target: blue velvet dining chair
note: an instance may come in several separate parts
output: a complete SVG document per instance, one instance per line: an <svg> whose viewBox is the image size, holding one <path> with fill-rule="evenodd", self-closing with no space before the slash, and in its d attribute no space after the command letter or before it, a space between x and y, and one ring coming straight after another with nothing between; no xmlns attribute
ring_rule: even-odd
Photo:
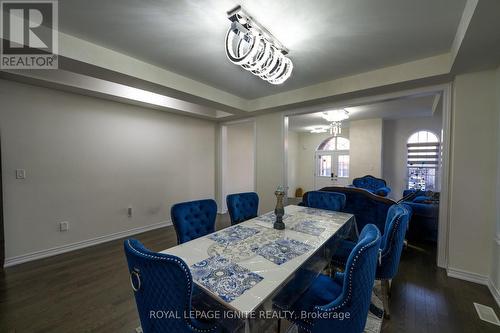
<svg viewBox="0 0 500 333"><path fill-rule="evenodd" d="M304 205L307 207L336 211L341 211L344 209L346 202L346 196L342 193L322 191L308 191L304 196Z"/></svg>
<svg viewBox="0 0 500 333"><path fill-rule="evenodd" d="M376 275L376 280L381 280L382 294L382 299L384 307L384 314L386 318L390 318L389 298L390 290L390 283L397 273L406 233L408 228L408 224L411 217L411 208L405 204L398 204L390 207L387 215L384 233L381 243L380 254L380 261L377 266ZM342 240L332 260L334 265L338 267L345 267L349 253L357 244L347 240Z"/></svg>
<svg viewBox="0 0 500 333"><path fill-rule="evenodd" d="M178 244L184 243L196 238L204 236L215 231L215 225L217 210L217 205L215 201L211 199L204 199L206 200L201 200L179 203L172 206L171 211L171 217L177 236Z"/></svg>
<svg viewBox="0 0 500 333"><path fill-rule="evenodd" d="M201 321L190 317L192 306L193 280L188 266L183 260L175 256L153 252L147 249L138 241L134 239L129 239L124 241L124 248L128 264L131 285L134 293L143 333L157 333L170 332L189 333L193 332L200 333L219 332L219 328L212 322ZM162 313L163 317L157 313Z"/></svg>
<svg viewBox="0 0 500 333"><path fill-rule="evenodd" d="M231 225L234 225L256 217L258 213L259 199L257 193L253 192L247 192L243 193L230 194L226 197L226 201L229 214L230 215Z"/></svg>
<svg viewBox="0 0 500 333"><path fill-rule="evenodd" d="M274 306L280 310L285 310L282 314L299 327L299 332L311 332L315 333L328 332L358 333L363 332L367 320L375 274L377 258L381 240L380 232L376 226L369 224L363 228L359 240L348 257L345 273L336 273L333 278L326 275L319 275L301 297L289 308L285 309L279 305Z"/></svg>
<svg viewBox="0 0 500 333"><path fill-rule="evenodd" d="M389 305L390 285L392 280L397 274L408 225L411 218L412 212L411 208L405 204L399 204L392 207L388 212L384 235L381 245L381 258L376 273L376 280L381 280L382 297L384 308L384 313L386 318L390 318L390 309Z"/></svg>

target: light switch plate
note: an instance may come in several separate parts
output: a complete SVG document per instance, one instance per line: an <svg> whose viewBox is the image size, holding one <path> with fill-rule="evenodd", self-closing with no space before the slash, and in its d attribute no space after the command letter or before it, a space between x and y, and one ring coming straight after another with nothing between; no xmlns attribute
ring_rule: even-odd
<svg viewBox="0 0 500 333"><path fill-rule="evenodd" d="M16 169L16 179L25 179L26 177L26 173L25 169Z"/></svg>
<svg viewBox="0 0 500 333"><path fill-rule="evenodd" d="M61 221L63 222L59 222L59 231L61 232L65 232L69 230L69 222L65 221Z"/></svg>

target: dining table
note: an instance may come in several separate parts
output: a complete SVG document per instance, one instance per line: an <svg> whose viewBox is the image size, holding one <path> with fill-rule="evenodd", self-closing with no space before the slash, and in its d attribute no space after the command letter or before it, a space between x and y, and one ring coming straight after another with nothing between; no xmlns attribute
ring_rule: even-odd
<svg viewBox="0 0 500 333"><path fill-rule="evenodd" d="M283 218L285 230L278 230L273 228L276 217L274 212L269 212L246 221L176 246L160 252L177 256L184 260L189 267L196 289L195 296L200 299L204 309L211 309L204 315L209 319L214 319L228 332L265 332L274 330L279 321L279 313L274 310L278 303L281 309L293 304L308 287L313 280L329 266L331 257L341 239L357 239L358 233L354 215L346 213L292 205L287 205Z"/></svg>

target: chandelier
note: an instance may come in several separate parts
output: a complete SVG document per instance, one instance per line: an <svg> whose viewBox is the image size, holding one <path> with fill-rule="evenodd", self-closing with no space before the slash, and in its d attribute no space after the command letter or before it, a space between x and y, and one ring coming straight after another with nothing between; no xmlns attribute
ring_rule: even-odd
<svg viewBox="0 0 500 333"><path fill-rule="evenodd" d="M349 112L344 109L338 109L340 110L335 110L327 111L322 113L322 118L330 122L330 134L336 136L340 134L341 134L342 126L342 121L348 119L349 117Z"/></svg>
<svg viewBox="0 0 500 333"><path fill-rule="evenodd" d="M226 35L225 42L226 55L231 62L241 67L255 75L272 84L280 84L286 81L290 76L293 69L293 65L291 61L287 56L288 50L262 26L244 11L240 6L238 6L227 13L230 21L231 25Z"/></svg>

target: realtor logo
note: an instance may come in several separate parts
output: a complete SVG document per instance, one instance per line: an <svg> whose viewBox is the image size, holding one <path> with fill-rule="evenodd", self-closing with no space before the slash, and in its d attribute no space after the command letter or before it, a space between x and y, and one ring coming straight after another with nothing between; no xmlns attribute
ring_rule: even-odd
<svg viewBox="0 0 500 333"><path fill-rule="evenodd" d="M1 38L2 36L0 69L58 69L58 38L57 34L58 28L58 5L57 0L43 0L35 1L1 1Z"/></svg>

